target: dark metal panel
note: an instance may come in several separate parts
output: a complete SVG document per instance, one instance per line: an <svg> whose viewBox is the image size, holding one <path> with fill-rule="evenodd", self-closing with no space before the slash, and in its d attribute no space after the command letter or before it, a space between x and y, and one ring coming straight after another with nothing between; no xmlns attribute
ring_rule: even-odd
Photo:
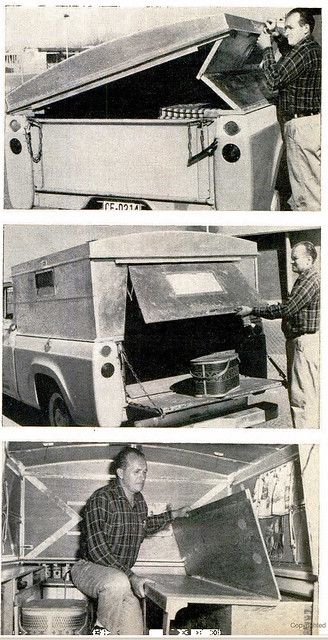
<svg viewBox="0 0 328 640"><path fill-rule="evenodd" d="M258 523L255 516L249 494L241 492L192 511L187 519L180 519L173 522L173 528L181 554L185 559L185 567L188 575L200 577L271 598L279 599L279 592L267 554Z"/></svg>
<svg viewBox="0 0 328 640"><path fill-rule="evenodd" d="M225 263L201 263L203 264L155 265L129 266L130 275L145 322L150 323L180 319L233 313L236 307L243 304L248 304L252 306L259 303L259 296L250 286L238 269L233 264Z"/></svg>
<svg viewBox="0 0 328 640"><path fill-rule="evenodd" d="M164 26L138 33L96 46L54 66L50 69L15 89L7 95L8 112L29 106L50 104L71 95L75 95L95 86L101 85L161 63L170 58L173 59L190 52L203 44L215 40L220 34L227 33L231 29L238 29L258 33L261 27L260 23L234 16L221 14L223 16L214 15Z"/></svg>
<svg viewBox="0 0 328 640"><path fill-rule="evenodd" d="M252 34L245 32L234 33L222 39L220 43L214 45L212 51L208 57L208 63L205 62L199 75L213 90L217 90L220 96L225 98L228 104L244 109L267 105L268 103L263 92L264 88L263 73L259 66L262 59L262 50L256 46L258 34Z"/></svg>

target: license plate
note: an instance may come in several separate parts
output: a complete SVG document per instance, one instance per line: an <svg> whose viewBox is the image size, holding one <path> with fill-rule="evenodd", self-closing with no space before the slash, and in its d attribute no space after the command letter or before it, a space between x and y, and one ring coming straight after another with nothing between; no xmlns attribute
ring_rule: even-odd
<svg viewBox="0 0 328 640"><path fill-rule="evenodd" d="M117 201L105 200L107 201L102 201L102 209L107 210L111 210L130 211L141 210L142 207L140 203L133 202Z"/></svg>

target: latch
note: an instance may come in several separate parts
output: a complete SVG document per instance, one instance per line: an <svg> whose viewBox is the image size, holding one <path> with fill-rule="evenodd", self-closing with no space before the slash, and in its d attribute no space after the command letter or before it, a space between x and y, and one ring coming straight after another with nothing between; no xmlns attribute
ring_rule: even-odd
<svg viewBox="0 0 328 640"><path fill-rule="evenodd" d="M205 148L201 149L203 150L197 154L188 158L188 166L190 166L205 158L205 157L209 157L213 155L218 145L218 140L215 138L211 144Z"/></svg>
<svg viewBox="0 0 328 640"><path fill-rule="evenodd" d="M42 155L42 127L40 123L35 120L31 119L27 119L27 122L25 126L25 137L28 150L29 153L33 162L36 163L40 162ZM38 148L35 154L32 147L32 128L36 128L38 132Z"/></svg>
<svg viewBox="0 0 328 640"><path fill-rule="evenodd" d="M201 151L193 156L192 151L192 137L191 124L188 125L188 148L189 156L187 166L190 166L200 161L205 158L213 155L218 145L218 141L216 137L211 144L205 147L204 140L204 126L208 126L213 121L206 121L194 123L200 131L200 137Z"/></svg>

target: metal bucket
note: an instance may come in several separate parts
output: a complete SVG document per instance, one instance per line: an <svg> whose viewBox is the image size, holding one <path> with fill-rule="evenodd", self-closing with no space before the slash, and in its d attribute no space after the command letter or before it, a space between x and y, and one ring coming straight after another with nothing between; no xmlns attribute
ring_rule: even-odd
<svg viewBox="0 0 328 640"><path fill-rule="evenodd" d="M207 395L221 397L233 390L240 388L239 371L239 359L237 353L233 350L218 352L191 360L190 365L191 373L193 377L195 390L195 396L202 396Z"/></svg>

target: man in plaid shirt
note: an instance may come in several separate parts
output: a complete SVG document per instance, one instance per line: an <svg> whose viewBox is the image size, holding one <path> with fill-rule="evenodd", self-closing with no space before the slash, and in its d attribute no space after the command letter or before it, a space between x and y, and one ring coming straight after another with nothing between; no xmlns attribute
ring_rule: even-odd
<svg viewBox="0 0 328 640"><path fill-rule="evenodd" d="M282 329L286 338L287 374L289 385L289 394L293 423L296 428L318 427L319 419L319 339L320 317L320 284L319 275L314 266L317 255L316 249L312 243L305 241L294 246L291 257L293 271L299 274L290 294L286 302L252 308L244 306L237 310L237 315L243 317L249 315L271 319L282 318Z"/></svg>
<svg viewBox="0 0 328 640"><path fill-rule="evenodd" d="M321 205L320 184L321 162L321 131L320 122L321 100L321 48L312 36L315 23L311 10L297 7L287 14L284 27L285 37L283 37L276 23L267 22L257 44L264 50L263 59L263 67L266 84L272 96L278 93L278 107L283 121L288 170L292 192L292 196L289 202L292 210L320 210ZM276 61L272 45L276 41L282 57Z"/></svg>
<svg viewBox="0 0 328 640"><path fill-rule="evenodd" d="M188 516L189 507L185 507L175 510L170 509L158 515L149 516L147 505L141 493L146 479L147 465L144 454L138 449L126 446L118 455L115 461L116 478L110 480L109 484L95 491L86 503L81 541L81 559L72 567L72 578L76 587L90 597L98 600L97 622L112 635L143 635L142 613L139 599L145 596L144 585L146 579L135 574L132 568L136 561L143 538L156 533L177 517Z"/></svg>

